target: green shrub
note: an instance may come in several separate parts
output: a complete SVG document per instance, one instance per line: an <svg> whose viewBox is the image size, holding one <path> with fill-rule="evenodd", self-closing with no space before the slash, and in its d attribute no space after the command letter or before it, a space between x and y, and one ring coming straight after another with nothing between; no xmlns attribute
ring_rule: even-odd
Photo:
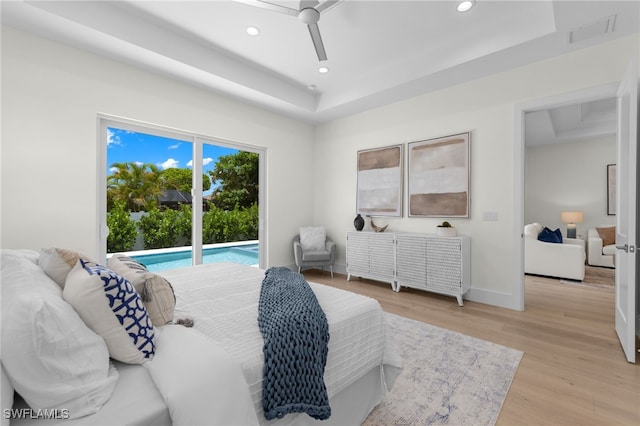
<svg viewBox="0 0 640 426"><path fill-rule="evenodd" d="M169 209L161 211L156 208L152 208L145 215L140 218L138 225L143 235L144 249L149 249L173 247L176 245L179 234L178 219L180 212Z"/></svg>
<svg viewBox="0 0 640 426"><path fill-rule="evenodd" d="M138 233L135 222L131 218L124 202L115 202L114 205L107 214L107 225L109 229L109 234L107 238L107 249L108 253L112 253L129 251L134 246Z"/></svg>
<svg viewBox="0 0 640 426"><path fill-rule="evenodd" d="M203 244L251 240L258 240L258 229L259 213L257 204L253 204L251 207L232 210L223 210L210 203L208 211L203 213Z"/></svg>

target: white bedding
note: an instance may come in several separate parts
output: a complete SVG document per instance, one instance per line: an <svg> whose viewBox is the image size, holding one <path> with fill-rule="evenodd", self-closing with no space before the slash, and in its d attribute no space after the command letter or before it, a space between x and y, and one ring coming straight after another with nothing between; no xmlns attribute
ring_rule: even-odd
<svg viewBox="0 0 640 426"><path fill-rule="evenodd" d="M194 319L194 328L221 344L229 354L241 363L259 421L266 424L261 403L263 353L262 349L263 341L257 325L258 303L264 270L231 263L216 263L161 272L174 286L177 302L174 317L179 318L188 317ZM379 365L381 374L385 374L383 364L399 368L401 363L394 346L388 342L383 312L376 300L319 284L309 283L327 317L330 335L329 350L325 372L325 381L329 399ZM282 419L283 423L290 423L296 416L290 415ZM393 383L394 377L387 377L387 385Z"/></svg>
<svg viewBox="0 0 640 426"><path fill-rule="evenodd" d="M194 320L194 329L186 329L181 326L165 326L160 329L156 357L144 366L115 363L119 378L111 398L96 414L70 421L27 418L11 421L11 425L133 425L204 424L224 424L252 424L256 422L269 425L314 424L319 422L304 414L290 414L276 421L268 421L264 418L261 401L262 386L263 342L257 323L258 303L264 270L243 265L222 263L196 266L161 272L174 286L177 301L174 319L189 318ZM362 421L390 387L401 369L400 357L386 328L383 312L376 300L323 285L309 283L327 317L330 335L328 355L324 378L332 409L332 416L322 424L356 424ZM175 359L187 361L178 366ZM243 385L249 385L243 390L237 390ZM224 413L227 408L234 413Z"/></svg>

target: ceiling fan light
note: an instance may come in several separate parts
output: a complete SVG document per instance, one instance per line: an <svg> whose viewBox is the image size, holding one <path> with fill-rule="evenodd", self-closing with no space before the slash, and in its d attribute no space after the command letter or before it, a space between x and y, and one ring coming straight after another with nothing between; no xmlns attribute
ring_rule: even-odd
<svg viewBox="0 0 640 426"><path fill-rule="evenodd" d="M304 8L299 12L298 17L304 24L308 25L315 24L319 21L320 17L320 13L316 9L312 8Z"/></svg>
<svg viewBox="0 0 640 426"><path fill-rule="evenodd" d="M465 12L471 9L475 4L475 0L465 0L463 1L462 1L458 4L457 9L460 12Z"/></svg>
<svg viewBox="0 0 640 426"><path fill-rule="evenodd" d="M258 28L254 26L248 26L246 29L247 34L251 35L252 36L257 36L260 32L259 28Z"/></svg>
<svg viewBox="0 0 640 426"><path fill-rule="evenodd" d="M325 74L329 72L329 68L323 66L318 69L318 72L322 74Z"/></svg>

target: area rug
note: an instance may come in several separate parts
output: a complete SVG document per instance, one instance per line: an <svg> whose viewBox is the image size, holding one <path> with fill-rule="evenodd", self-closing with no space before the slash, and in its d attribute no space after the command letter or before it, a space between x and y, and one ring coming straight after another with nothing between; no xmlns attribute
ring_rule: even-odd
<svg viewBox="0 0 640 426"><path fill-rule="evenodd" d="M611 268L599 267L585 265L585 275L582 282L578 281L561 279L561 284L568 284L588 286L609 288L613 289L615 286L615 269Z"/></svg>
<svg viewBox="0 0 640 426"><path fill-rule="evenodd" d="M615 269L611 268L588 266L587 264L585 267L585 277L583 281L584 283L597 285L610 286L615 286Z"/></svg>
<svg viewBox="0 0 640 426"><path fill-rule="evenodd" d="M494 425L496 421L522 356L523 352L486 341L388 313L386 316L403 357L403 370L385 399L373 410L363 424L367 426L434 425L444 424L455 425Z"/></svg>

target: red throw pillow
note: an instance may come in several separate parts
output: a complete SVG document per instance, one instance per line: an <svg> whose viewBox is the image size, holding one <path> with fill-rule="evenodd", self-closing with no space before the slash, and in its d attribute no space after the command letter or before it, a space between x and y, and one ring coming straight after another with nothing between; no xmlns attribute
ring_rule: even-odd
<svg viewBox="0 0 640 426"><path fill-rule="evenodd" d="M600 237L603 241L603 247L609 245L615 244L616 227L614 226L612 227L596 228L597 231Z"/></svg>

